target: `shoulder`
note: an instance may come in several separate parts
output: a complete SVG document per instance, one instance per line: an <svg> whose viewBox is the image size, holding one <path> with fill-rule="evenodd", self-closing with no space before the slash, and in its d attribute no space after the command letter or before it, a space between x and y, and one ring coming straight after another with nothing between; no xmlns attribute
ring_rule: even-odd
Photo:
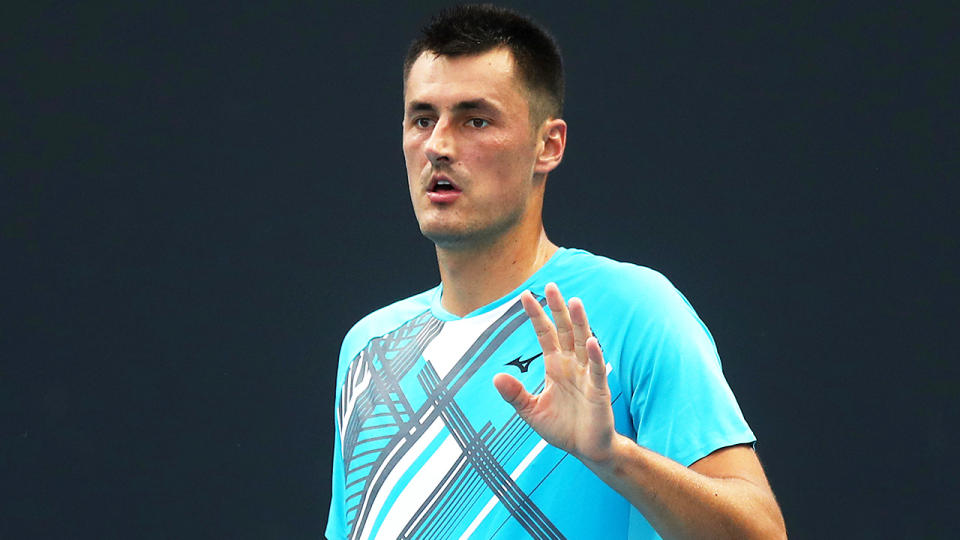
<svg viewBox="0 0 960 540"><path fill-rule="evenodd" d="M430 300L437 289L432 289L404 299L381 308L367 315L358 321L345 335L341 349L340 359L342 364L352 358L372 339L387 334L430 309Z"/></svg>
<svg viewBox="0 0 960 540"><path fill-rule="evenodd" d="M601 297L606 303L611 301L628 304L640 304L648 306L689 306L685 299L671 282L660 272L651 268L632 263L619 261L578 249L570 249L567 256L560 264L562 273L575 287L583 292L579 294Z"/></svg>
<svg viewBox="0 0 960 540"><path fill-rule="evenodd" d="M644 266L618 261L579 250L572 250L563 262L568 268L559 274L557 282L566 297L579 297L586 308L592 328L599 334L653 346L667 342L689 345L696 342L698 347L711 347L714 341L707 328L683 294L660 272Z"/></svg>

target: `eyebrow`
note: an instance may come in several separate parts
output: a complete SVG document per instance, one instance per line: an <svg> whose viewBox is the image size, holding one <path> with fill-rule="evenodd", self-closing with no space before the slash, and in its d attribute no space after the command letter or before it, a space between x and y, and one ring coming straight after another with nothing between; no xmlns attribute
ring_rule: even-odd
<svg viewBox="0 0 960 540"><path fill-rule="evenodd" d="M453 112L460 112L476 110L493 110L497 109L488 101L481 98L481 99L461 101L455 104L453 108ZM436 112L436 108L432 103L415 101L410 103L407 109L408 113L417 112Z"/></svg>

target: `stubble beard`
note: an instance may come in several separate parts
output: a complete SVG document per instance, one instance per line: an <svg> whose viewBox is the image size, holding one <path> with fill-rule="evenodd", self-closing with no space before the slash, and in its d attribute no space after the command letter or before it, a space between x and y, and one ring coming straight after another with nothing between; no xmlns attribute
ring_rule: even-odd
<svg viewBox="0 0 960 540"><path fill-rule="evenodd" d="M453 251L464 251L480 249L494 245L510 231L518 227L521 223L526 210L526 202L522 201L514 206L508 214L498 216L492 223L482 223L475 220L466 222L461 225L453 224L443 224L433 227L421 222L420 227L421 233L435 244L438 249Z"/></svg>

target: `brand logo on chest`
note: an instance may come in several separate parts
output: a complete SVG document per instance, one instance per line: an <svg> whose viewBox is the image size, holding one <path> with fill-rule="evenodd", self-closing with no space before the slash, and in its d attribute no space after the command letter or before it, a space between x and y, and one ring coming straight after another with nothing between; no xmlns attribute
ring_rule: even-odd
<svg viewBox="0 0 960 540"><path fill-rule="evenodd" d="M542 352L522 361L522 356L518 356L517 358L506 363L505 365L510 366L514 366L518 368L521 373L526 373L528 370L531 363L536 359L542 356Z"/></svg>

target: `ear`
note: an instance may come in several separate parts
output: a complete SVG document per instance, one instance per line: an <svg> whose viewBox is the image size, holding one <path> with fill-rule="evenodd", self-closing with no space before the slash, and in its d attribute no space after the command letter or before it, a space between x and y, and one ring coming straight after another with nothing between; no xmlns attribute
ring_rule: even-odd
<svg viewBox="0 0 960 540"><path fill-rule="evenodd" d="M561 162L565 148L567 126L564 120L555 118L546 120L541 129L539 149L534 169L534 173L545 174L556 168Z"/></svg>

